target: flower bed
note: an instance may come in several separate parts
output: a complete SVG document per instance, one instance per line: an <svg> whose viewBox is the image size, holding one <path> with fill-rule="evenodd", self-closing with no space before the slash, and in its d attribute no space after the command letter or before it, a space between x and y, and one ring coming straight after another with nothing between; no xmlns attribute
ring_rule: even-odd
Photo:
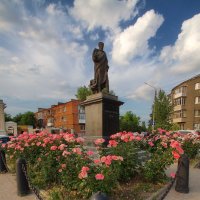
<svg viewBox="0 0 200 200"><path fill-rule="evenodd" d="M94 141L98 157L94 156L94 151L88 151L84 145L84 139L79 137L75 138L73 134L64 133L56 134L51 134L47 132L36 133L32 134L24 133L17 138L12 138L10 142L2 146L6 152L8 163L13 167L17 158L22 157L26 159L28 163L28 173L34 185L43 190L49 191L49 196L55 199L65 199L66 195L71 199L86 199L91 196L93 192L101 191L108 194L115 193L121 183L127 183L139 176L142 180L154 183L164 182L166 180L165 169L177 159L184 153L184 150L190 154L191 158L195 156L199 147L199 138L190 136L184 136L178 133L173 133L158 129L158 131L153 133L147 137L142 137L136 134L129 132L122 132L112 135L106 146L103 138L100 138ZM143 163L138 159L138 150L145 150L151 157L147 162Z"/></svg>

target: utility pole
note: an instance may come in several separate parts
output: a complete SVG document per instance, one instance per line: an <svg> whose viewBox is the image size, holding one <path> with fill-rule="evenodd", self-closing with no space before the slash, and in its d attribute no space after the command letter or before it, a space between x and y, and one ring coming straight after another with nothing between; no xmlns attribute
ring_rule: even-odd
<svg viewBox="0 0 200 200"><path fill-rule="evenodd" d="M155 101L157 93L157 88L156 87L151 85L148 83L144 82L145 84L154 89L155 92L154 97L153 111L152 114L152 130L155 130Z"/></svg>

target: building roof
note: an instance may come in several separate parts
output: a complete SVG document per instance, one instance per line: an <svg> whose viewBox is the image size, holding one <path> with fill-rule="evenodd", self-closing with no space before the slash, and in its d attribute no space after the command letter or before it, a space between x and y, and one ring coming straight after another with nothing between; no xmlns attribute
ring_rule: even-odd
<svg viewBox="0 0 200 200"><path fill-rule="evenodd" d="M183 84L187 82L197 78L200 77L200 74L199 74L197 75L196 75L191 78L184 81L177 85L173 88L172 89L171 91Z"/></svg>

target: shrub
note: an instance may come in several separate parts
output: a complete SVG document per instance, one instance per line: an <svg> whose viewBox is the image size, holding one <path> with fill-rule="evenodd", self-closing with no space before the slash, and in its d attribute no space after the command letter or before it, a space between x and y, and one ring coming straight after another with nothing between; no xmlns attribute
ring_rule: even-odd
<svg viewBox="0 0 200 200"><path fill-rule="evenodd" d="M136 176L140 163L138 157L138 147L140 146L139 142L143 139L139 136L134 136L133 133L129 132L119 132L119 133L112 135L111 136L106 149L100 147L102 146L98 146L99 152L100 155L104 155L111 154L123 157L123 161L119 167L118 165L118 169L114 169L118 172L120 181L125 181L130 180L135 174Z"/></svg>

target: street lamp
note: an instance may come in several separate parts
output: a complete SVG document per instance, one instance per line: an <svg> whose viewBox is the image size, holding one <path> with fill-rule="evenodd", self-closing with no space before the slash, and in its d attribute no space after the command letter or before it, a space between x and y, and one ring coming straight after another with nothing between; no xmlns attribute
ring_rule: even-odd
<svg viewBox="0 0 200 200"><path fill-rule="evenodd" d="M155 97L156 99L157 88L145 82L144 83L155 90L154 103L153 107L152 120L152 130L154 130L155 126Z"/></svg>

